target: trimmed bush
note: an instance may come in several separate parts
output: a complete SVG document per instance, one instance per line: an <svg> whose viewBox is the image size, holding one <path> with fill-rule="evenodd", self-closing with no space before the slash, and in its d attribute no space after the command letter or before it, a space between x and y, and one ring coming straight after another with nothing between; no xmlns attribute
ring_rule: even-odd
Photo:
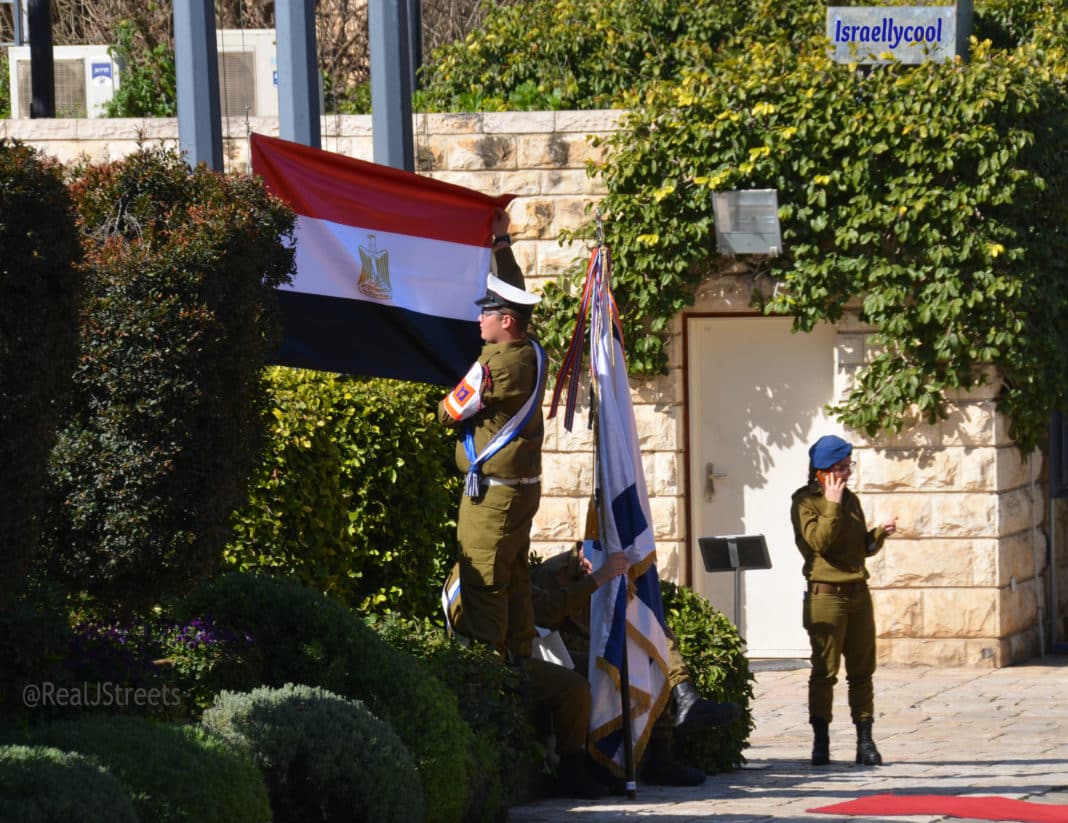
<svg viewBox="0 0 1068 823"><path fill-rule="evenodd" d="M319 688L288 684L279 689L259 688L247 694L223 692L201 720L206 728L234 743L248 748L267 781L275 823L300 823L352 821L411 823L424 818L424 803L419 774L409 752L388 724L375 717L362 702L350 700Z"/></svg>
<svg viewBox="0 0 1068 823"><path fill-rule="evenodd" d="M101 820L110 823L137 823L138 818L131 800L121 783L102 768L81 755L47 747L14 745L0 747L0 820L22 823L96 823Z"/></svg>
<svg viewBox="0 0 1068 823"><path fill-rule="evenodd" d="M428 821L457 821L467 805L472 731L460 716L455 696L414 658L389 646L356 615L339 602L292 580L236 573L224 575L185 598L174 609L179 620L199 615L252 636L255 646L243 669L231 667L212 675L215 690L240 690L247 681L278 687L294 681L320 687L342 696L363 701L374 715L390 723L415 759L422 780Z"/></svg>
<svg viewBox="0 0 1068 823"><path fill-rule="evenodd" d="M501 657L482 644L463 645L448 637L444 628L427 621L412 620L396 615L368 618L368 623L393 646L417 657L456 695L461 715L474 732L472 790L465 820L493 820L502 818L508 806L536 799L544 782L542 770L544 754L518 692L514 674L504 664Z"/></svg>
<svg viewBox="0 0 1068 823"><path fill-rule="evenodd" d="M134 716L97 716L45 726L31 732L31 742L77 752L98 762L125 785L134 801L140 820L164 823L171 821L216 821L220 823L263 823L271 820L267 791L262 777L247 754L198 727L170 725Z"/></svg>
<svg viewBox="0 0 1068 823"><path fill-rule="evenodd" d="M439 585L454 554L456 517L461 479L454 466L455 435L436 421L436 405L445 390L432 386L380 379L354 379L316 371L276 368L267 371L273 409L268 449L250 484L249 504L235 515L233 533L224 558L236 570L291 575L365 613L395 611L418 617L434 615L440 610Z"/></svg>
<svg viewBox="0 0 1068 823"><path fill-rule="evenodd" d="M40 157L33 148L0 139L0 497L4 502L0 509L0 612L10 607L33 561L38 544L49 458L59 428L64 398L71 390L78 348L78 312L83 281L75 265L80 255L73 205L63 182L61 166Z"/></svg>
<svg viewBox="0 0 1068 823"><path fill-rule="evenodd" d="M275 287L290 278L294 251L283 243L292 230L293 212L264 191L261 180L212 172L202 165L191 171L177 151L143 149L116 163L83 169L70 187L79 210L85 246L86 301L81 322L81 353L74 379L75 395L52 456L50 500L42 548L48 573L74 591L85 591L128 611L158 603L164 595L184 593L215 571L230 533L230 514L246 500L249 474L261 458L267 399L261 369L280 334Z"/></svg>
<svg viewBox="0 0 1068 823"><path fill-rule="evenodd" d="M736 768L747 762L741 752L748 746L748 737L754 726L750 710L754 680L744 650L744 641L729 619L693 590L662 580L661 587L666 622L676 636L679 650L693 678L694 684L703 697L721 702L734 701L743 707L742 719L728 727L714 728L705 734L681 743L679 755L684 762L709 772L717 772Z"/></svg>

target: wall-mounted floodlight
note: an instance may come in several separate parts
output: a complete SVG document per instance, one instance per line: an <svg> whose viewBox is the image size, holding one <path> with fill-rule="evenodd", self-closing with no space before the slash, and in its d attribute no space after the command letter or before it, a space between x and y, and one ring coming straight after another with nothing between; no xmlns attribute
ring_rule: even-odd
<svg viewBox="0 0 1068 823"><path fill-rule="evenodd" d="M777 189L762 189L721 192L713 192L713 203L717 250L722 254L760 254L774 256L780 254L782 245L777 200Z"/></svg>

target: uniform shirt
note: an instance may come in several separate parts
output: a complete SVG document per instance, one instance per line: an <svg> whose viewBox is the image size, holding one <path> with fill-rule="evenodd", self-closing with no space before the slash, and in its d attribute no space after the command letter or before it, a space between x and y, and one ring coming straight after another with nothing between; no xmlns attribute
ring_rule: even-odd
<svg viewBox="0 0 1068 823"><path fill-rule="evenodd" d="M478 360L489 372L489 385L482 388L482 400L485 407L466 421L456 421L447 413L443 400L438 407L438 418L443 425L462 429L468 422L473 428L475 449L478 454L489 441L521 408L537 386L537 360L532 344L525 340L484 345ZM541 450L544 434L542 396L538 396L532 417L517 435L482 465L482 475L509 479L535 477L541 474ZM462 436L458 441L455 452L456 466L465 474L470 466Z"/></svg>
<svg viewBox="0 0 1068 823"><path fill-rule="evenodd" d="M587 670L590 645L589 633L591 598L597 586L592 574L581 574L578 567L579 549L573 549L546 559L536 569L532 570L531 589L535 622L537 626L558 631L578 670L583 673Z"/></svg>
<svg viewBox="0 0 1068 823"><path fill-rule="evenodd" d="M819 487L810 484L799 489L792 495L791 518L796 544L804 559L803 573L807 580L816 582L843 583L865 580L869 577L864 560L880 549L887 536L884 528L867 529L859 500L848 488L844 489L841 503L827 500Z"/></svg>
<svg viewBox="0 0 1068 823"><path fill-rule="evenodd" d="M489 441L522 407L537 385L537 360L532 344L525 340L484 345L477 361L488 369L490 383L482 389L482 400L485 407L467 421L456 421L446 412L443 400L438 407L438 421L447 426L461 429L461 436L455 450L456 465L462 473L467 473L469 462L462 438L462 427L469 421L473 427L475 449L478 454ZM544 385L532 417L513 439L482 465L483 476L509 479L537 477L541 472L541 449L544 436L542 405ZM495 253L498 276L523 289L523 277L510 249L504 248Z"/></svg>

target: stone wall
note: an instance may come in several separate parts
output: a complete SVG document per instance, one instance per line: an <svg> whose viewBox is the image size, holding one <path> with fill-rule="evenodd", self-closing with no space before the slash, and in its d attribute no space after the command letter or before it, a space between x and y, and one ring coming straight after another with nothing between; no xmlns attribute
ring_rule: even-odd
<svg viewBox="0 0 1068 823"><path fill-rule="evenodd" d="M871 522L894 513L904 527L894 542L894 550L879 553L870 564L880 638L880 658L886 662L955 665L1006 665L1038 654L1040 639L1036 629L1039 607L1046 609L1046 547L1040 531L1046 522L1044 464L1041 453L1025 456L1011 443L1006 419L994 410L998 381L990 374L988 386L952 398L949 417L936 425L920 424L874 443L860 442L862 472L856 483ZM843 392L865 357L867 336L854 315L839 325L840 386Z"/></svg>
<svg viewBox="0 0 1068 823"><path fill-rule="evenodd" d="M904 526L892 552L881 553L871 565L883 662L999 666L1029 658L1039 650L1037 611L1048 612L1045 571L1045 467L1037 455L1024 460L1008 439L1006 423L993 409L996 384L954 399L950 418L936 425L916 425L900 436L869 442L856 435L862 470L854 482L871 522L892 511ZM618 111L419 115L413 118L417 164L421 173L488 193L512 192L519 196L510 209L515 252L534 288L588 254L584 248L559 244L559 231L579 227L604 188L585 174L586 161L602 156L588 137L608 134L617 126ZM671 345L669 375L633 382L633 396L655 524L661 575L670 579L683 579L680 561L686 542L683 409L684 365L678 343ZM574 433L563 430L561 416L547 422L543 499L533 532L534 549L544 555L565 547L582 535L593 472L591 437L585 429L585 387ZM175 120L0 120L0 137L19 138L64 161L119 159L141 144L178 145ZM370 117L345 116L322 118L322 148L368 160L373 159ZM842 394L867 355L867 331L852 313L838 325L836 389ZM228 169L248 170L247 132L278 135L276 119L226 120L223 131ZM722 278L701 293L703 310L749 311L749 284L742 278ZM1058 526L1059 615L1068 616L1068 507L1061 504ZM681 318L675 325L676 339L681 336Z"/></svg>

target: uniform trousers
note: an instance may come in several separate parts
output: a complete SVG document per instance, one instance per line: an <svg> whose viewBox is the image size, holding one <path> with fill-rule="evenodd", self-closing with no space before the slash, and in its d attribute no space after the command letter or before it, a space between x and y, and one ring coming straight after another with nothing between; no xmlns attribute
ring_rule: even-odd
<svg viewBox="0 0 1068 823"><path fill-rule="evenodd" d="M457 535L460 557L459 562L463 609L462 625L456 629L468 637L479 640L508 655L525 658L530 656L535 632L529 570L530 528L540 502L540 484L510 486L483 484L482 493L477 497L463 496L459 510Z"/></svg>
<svg viewBox="0 0 1068 823"><path fill-rule="evenodd" d="M873 676L876 666L876 642L874 616L870 592L866 586L858 585L851 593L807 593L804 602L803 624L808 633L812 652L808 700L810 717L830 722L832 718L833 693L843 656L848 686L848 702L854 724L873 719Z"/></svg>

